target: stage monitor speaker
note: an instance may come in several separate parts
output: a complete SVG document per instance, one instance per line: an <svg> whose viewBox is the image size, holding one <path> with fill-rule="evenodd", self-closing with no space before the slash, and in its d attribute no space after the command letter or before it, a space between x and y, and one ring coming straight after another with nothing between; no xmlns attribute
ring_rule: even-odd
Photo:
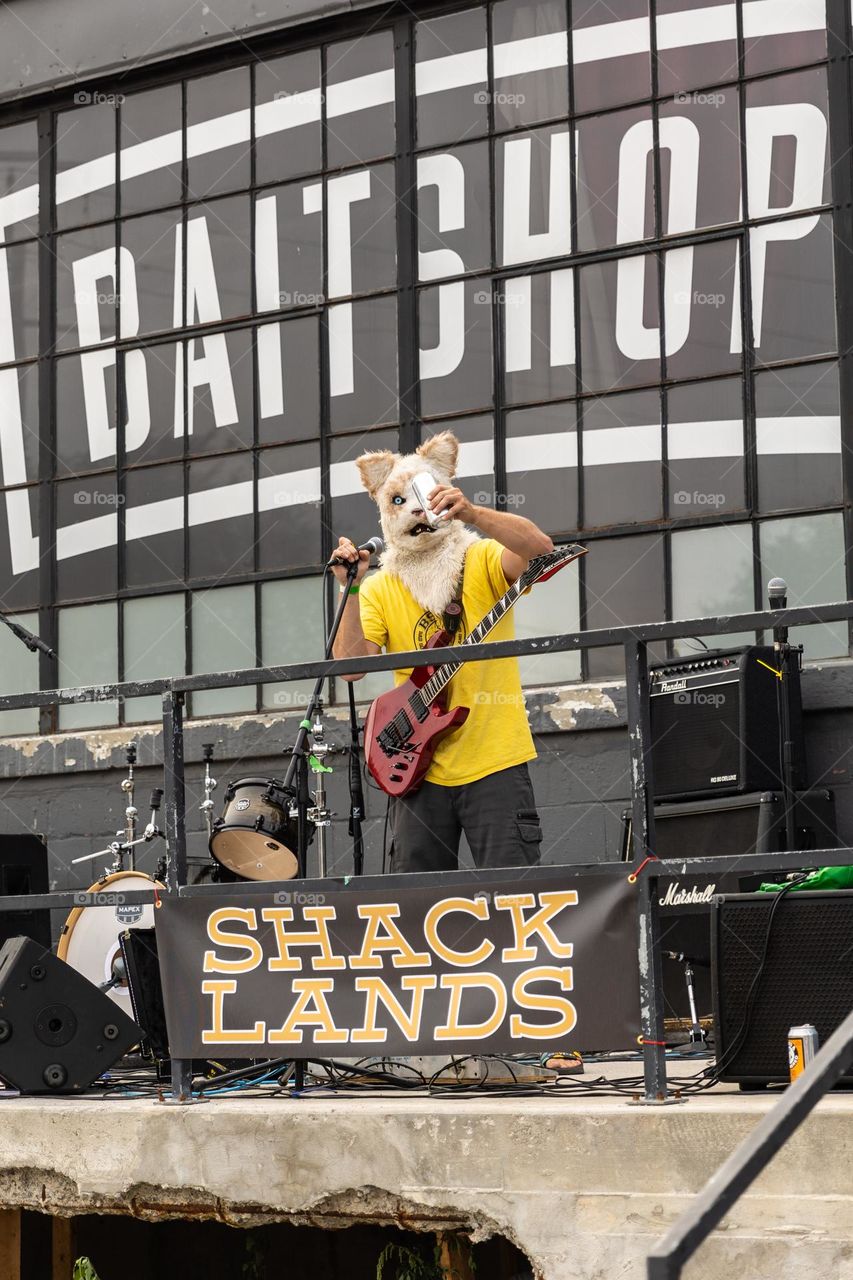
<svg viewBox="0 0 853 1280"><path fill-rule="evenodd" d="M781 787L780 707L783 687L774 672L779 662L771 646L753 646L738 649L707 651L700 655L656 663L649 673L653 782L656 799L750 792ZM799 672L795 665L790 678L791 718L795 787L801 787L806 776Z"/></svg>
<svg viewBox="0 0 853 1280"><path fill-rule="evenodd" d="M654 805L656 854L661 860L721 856L748 857L782 850L786 845L783 796L777 792L761 792L752 794ZM663 876L657 882L666 1017L687 1018L690 1012L682 966L665 955L667 951L685 953L697 962L694 975L695 994L700 1015L712 1014L711 969L711 907L715 894L734 894L756 888L761 881L773 877L768 873L749 872L747 863L737 872ZM826 788L797 792L796 819L799 850L837 847L834 794ZM631 810L624 810L622 856L627 862L633 858Z"/></svg>
<svg viewBox="0 0 853 1280"><path fill-rule="evenodd" d="M49 889L47 847L43 837L29 833L0 833L0 896L15 896L28 894L47 893ZM52 941L49 909L0 912L0 944L13 936L26 935L49 949Z"/></svg>
<svg viewBox="0 0 853 1280"><path fill-rule="evenodd" d="M111 1000L91 982L32 939L17 937L7 940L0 951L0 1077L23 1094L57 1094L82 1092L141 1038L140 1028Z"/></svg>
<svg viewBox="0 0 853 1280"><path fill-rule="evenodd" d="M822 1045L853 1008L853 891L815 892L790 892L779 903L771 924L774 895L752 894L724 897L716 902L712 915L712 963L717 1062L721 1080L753 1086L789 1082L787 1040L790 1027L811 1022L817 1029ZM757 986L751 1015L747 1020L747 1000L761 961L770 926L766 962Z"/></svg>

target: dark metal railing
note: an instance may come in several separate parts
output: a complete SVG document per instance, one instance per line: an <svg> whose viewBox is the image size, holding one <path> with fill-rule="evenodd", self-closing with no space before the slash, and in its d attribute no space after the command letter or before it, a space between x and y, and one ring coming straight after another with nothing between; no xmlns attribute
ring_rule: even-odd
<svg viewBox="0 0 853 1280"><path fill-rule="evenodd" d="M661 864L646 857L655 848L647 644L676 638L762 631L847 620L853 617L853 600L720 617L643 624L424 651L420 650L363 658L335 659L143 681L134 681L0 696L0 711L47 705L61 705L158 695L162 696L165 829L167 849L167 892L185 896L198 892L186 886L187 868L184 780L183 726L185 695L197 691L361 673L369 674L401 668L487 660L622 645L625 658L632 811L633 867L637 877L640 978L640 1016L643 1038L645 1101L652 1103L667 1100L666 1058L663 1043L663 1003L656 885L659 875L671 874L675 865L681 873L732 870L743 863L740 858L687 859ZM0 899L1 910L24 910L39 906L64 907L98 905L96 895L52 893ZM750 855L750 870L767 871L802 865L802 853ZM809 852L809 862L822 865L853 863L853 848ZM173 1064L173 1093L181 1098L189 1095L189 1063ZM135 901L153 901L153 890L127 895ZM571 874L604 869L571 864ZM611 863L611 874L625 874L629 867Z"/></svg>

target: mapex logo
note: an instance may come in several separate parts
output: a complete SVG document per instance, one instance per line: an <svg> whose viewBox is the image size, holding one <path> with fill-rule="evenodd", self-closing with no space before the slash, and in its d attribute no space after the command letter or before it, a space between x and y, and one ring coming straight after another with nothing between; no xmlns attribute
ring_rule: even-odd
<svg viewBox="0 0 853 1280"><path fill-rule="evenodd" d="M716 887L716 882L712 882L701 889L694 885L689 889L681 889L679 881L672 881L667 887L665 894L659 898L659 906L664 907L709 904L714 898Z"/></svg>

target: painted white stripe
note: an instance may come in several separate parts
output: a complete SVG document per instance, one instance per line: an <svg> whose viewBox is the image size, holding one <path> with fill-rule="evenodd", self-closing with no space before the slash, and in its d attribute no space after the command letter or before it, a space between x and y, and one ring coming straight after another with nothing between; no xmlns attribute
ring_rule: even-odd
<svg viewBox="0 0 853 1280"><path fill-rule="evenodd" d="M506 76L522 74L566 66L568 58L567 33L563 31L498 44L494 46L493 61L495 78L500 79Z"/></svg>
<svg viewBox="0 0 853 1280"><path fill-rule="evenodd" d="M321 479L319 466L281 475L260 477L258 483L258 511L268 511L321 500Z"/></svg>
<svg viewBox="0 0 853 1280"><path fill-rule="evenodd" d="M254 486L252 481L245 481L216 487L188 495L188 522L190 526L195 526L237 516L251 515L253 511Z"/></svg>
<svg viewBox="0 0 853 1280"><path fill-rule="evenodd" d="M353 460L341 463L334 463L330 465L330 494L332 498L347 496L364 491L359 472Z"/></svg>
<svg viewBox="0 0 853 1280"><path fill-rule="evenodd" d="M333 118L372 107L394 102L395 76L393 68L327 86L326 102L328 118Z"/></svg>
<svg viewBox="0 0 853 1280"><path fill-rule="evenodd" d="M809 456L817 454L841 454L841 433L840 416L787 416L758 418L756 422L757 450L759 454L801 454Z"/></svg>
<svg viewBox="0 0 853 1280"><path fill-rule="evenodd" d="M583 466L608 465L661 460L661 427L657 423L648 425L585 430L583 436Z"/></svg>
<svg viewBox="0 0 853 1280"><path fill-rule="evenodd" d="M61 172L56 175L56 203L60 204L101 189L114 185L116 174L116 163L114 154L109 154Z"/></svg>
<svg viewBox="0 0 853 1280"><path fill-rule="evenodd" d="M506 465L507 473L520 474L536 471L576 467L578 459L577 434L573 430L559 433L545 433L528 436L508 438L506 442Z"/></svg>
<svg viewBox="0 0 853 1280"><path fill-rule="evenodd" d="M481 441L465 442L460 444L459 458L457 474L460 478L491 474L494 469L494 445L491 439Z"/></svg>
<svg viewBox="0 0 853 1280"><path fill-rule="evenodd" d="M657 15L657 44L659 50L669 50L728 40L735 40L737 35L737 22L736 5L732 3L675 13Z"/></svg>
<svg viewBox="0 0 853 1280"><path fill-rule="evenodd" d="M576 65L650 51L650 28L648 17L620 21L574 29L572 38L573 60Z"/></svg>
<svg viewBox="0 0 853 1280"><path fill-rule="evenodd" d="M63 560L117 544L118 524L118 514L114 512L57 529L56 548L57 560Z"/></svg>
<svg viewBox="0 0 853 1280"><path fill-rule="evenodd" d="M11 193L0 200L0 230L21 220L36 216L39 208L39 191L37 183L30 186Z"/></svg>
<svg viewBox="0 0 853 1280"><path fill-rule="evenodd" d="M256 137L263 137L310 123L319 121L321 117L321 91L318 87L301 93L296 93L277 98L270 102L257 105L255 109L255 125Z"/></svg>
<svg viewBox="0 0 853 1280"><path fill-rule="evenodd" d="M120 153L120 179L126 180L147 174L170 164L179 165L182 160L182 139L180 129L159 137L123 148Z"/></svg>
<svg viewBox="0 0 853 1280"><path fill-rule="evenodd" d="M184 521L184 503L182 497L174 497L125 509L125 535L127 540L136 540L153 536L162 533L182 529Z"/></svg>
<svg viewBox="0 0 853 1280"><path fill-rule="evenodd" d="M249 143L251 134L251 110L248 108L192 125L187 127L187 157L192 158L241 143Z"/></svg>
<svg viewBox="0 0 853 1280"><path fill-rule="evenodd" d="M743 25L745 38L792 33L821 29L826 26L826 0L747 0L743 7Z"/></svg>
<svg viewBox="0 0 853 1280"><path fill-rule="evenodd" d="M415 67L415 77L416 95L423 96L455 88L485 83L488 75L487 50L483 48L463 53L449 55L417 63Z"/></svg>
<svg viewBox="0 0 853 1280"><path fill-rule="evenodd" d="M699 459L742 456L744 451L744 433L742 419L716 420L686 423L670 423L667 428L667 447L668 457L673 460Z"/></svg>

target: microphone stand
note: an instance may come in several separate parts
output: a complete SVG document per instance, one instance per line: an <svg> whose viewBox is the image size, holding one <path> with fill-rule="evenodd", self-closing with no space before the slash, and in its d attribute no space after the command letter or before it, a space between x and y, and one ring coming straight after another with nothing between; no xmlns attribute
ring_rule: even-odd
<svg viewBox="0 0 853 1280"><path fill-rule="evenodd" d="M350 812L348 831L353 841L353 874L360 877L363 873L364 848L362 826L362 820L364 816L364 797L359 759L360 746L359 741L359 725L357 716L353 684L351 680L348 684L351 739L349 764Z"/></svg>
<svg viewBox="0 0 853 1280"><path fill-rule="evenodd" d="M323 685L326 677L322 675L318 677L291 751L291 758L283 784L285 789L292 788L296 778L297 855L298 875L302 879L306 876L310 798L308 784L309 765L318 773L329 771L320 758L312 755L308 746L308 735L312 728L312 720L321 708ZM346 590L340 594L337 611L325 645L324 659L330 658L348 599L349 589L358 571L359 561L347 565ZM318 817L320 875L325 877L325 825L319 825L327 820L325 812L321 815L314 809ZM325 793L321 778L320 795L324 802Z"/></svg>
<svg viewBox="0 0 853 1280"><path fill-rule="evenodd" d="M788 641L788 627L780 625L773 628L773 646L776 654L782 688L780 712L780 734L782 742L782 777L786 840L786 851L794 851L797 847L796 807L794 748L792 736L790 682L792 656L798 664L802 650L801 646L791 646ZM768 585L768 596L771 609L785 609L787 602L787 585L782 578L773 578Z"/></svg>
<svg viewBox="0 0 853 1280"><path fill-rule="evenodd" d="M32 652L40 651L50 658L56 658L56 652L39 637L31 632L21 625L13 621L4 614L0 612L0 621Z"/></svg>

